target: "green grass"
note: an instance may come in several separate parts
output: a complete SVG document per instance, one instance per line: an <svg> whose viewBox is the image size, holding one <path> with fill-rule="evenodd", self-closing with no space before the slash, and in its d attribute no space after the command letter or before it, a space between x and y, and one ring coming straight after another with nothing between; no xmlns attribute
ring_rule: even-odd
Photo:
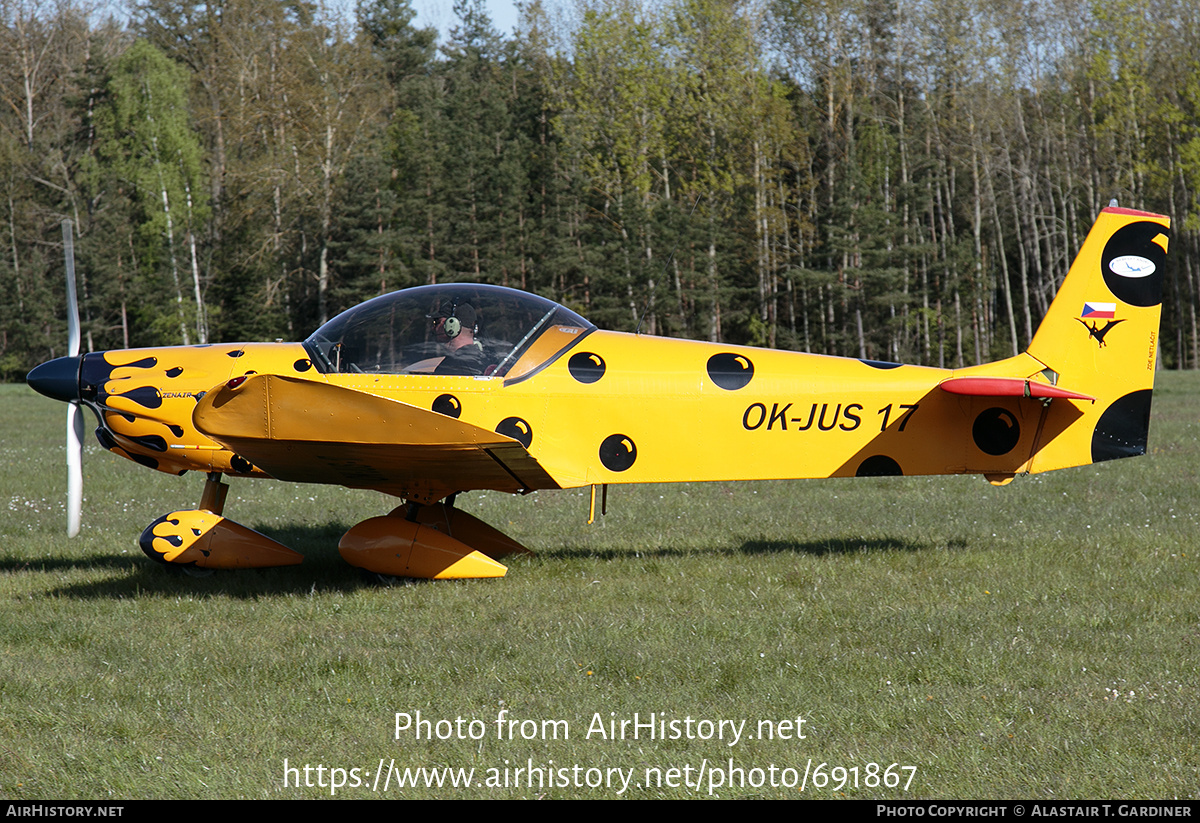
<svg viewBox="0 0 1200 823"><path fill-rule="evenodd" d="M339 561L336 540L353 523L391 508L383 495L323 487L234 480L225 514L305 553L301 567L193 579L168 573L142 556L135 539L155 516L197 503L203 478L158 475L89 446L85 459L85 527L73 541L64 532L63 407L16 385L0 392L0 796L10 798L323 797L331 789L284 787L284 763L376 772L379 765L475 768L478 782L505 766L635 770L635 785L649 768L741 767L748 784L771 768L858 767L859 787L722 786L714 797L1197 797L1200 792L1197 699L1197 493L1200 374L1161 375L1151 431L1151 457L1019 479L997 489L978 478L921 478L612 488L607 517L588 527L586 493L462 496L459 503L539 553L515 562L504 580L376 586ZM593 717L629 719L636 713L674 720L746 721L741 741L587 738ZM532 787L522 785L338 790L338 797L614 797L611 788ZM395 738L395 713L482 723L485 740ZM908 790L864 785L870 763L917 767ZM804 739L753 739L759 722L803 719ZM626 797L707 797L708 783L699 788L630 786ZM539 728L532 740L495 738L499 711ZM565 721L570 737L554 739L542 721Z"/></svg>

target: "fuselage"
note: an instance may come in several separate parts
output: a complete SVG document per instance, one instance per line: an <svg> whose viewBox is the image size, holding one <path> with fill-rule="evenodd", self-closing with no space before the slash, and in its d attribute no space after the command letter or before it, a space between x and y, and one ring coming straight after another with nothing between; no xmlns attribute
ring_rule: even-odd
<svg viewBox="0 0 1200 823"><path fill-rule="evenodd" d="M199 431L191 418L198 401L210 390L244 375L270 374L325 383L441 414L519 441L561 488L592 484L963 473L1010 475L1029 470L1038 430L1046 424L1047 407L1015 398L965 398L937 390L939 383L957 374L979 373L987 369L955 371L565 327L546 330L541 346L531 348L505 376L321 372L302 344L223 344L92 353L81 358L79 397L100 419L96 438L108 449L148 467L176 474L189 470L253 477L268 476L251 461ZM975 436L951 436L966 426ZM1056 404L1071 418L1069 404Z"/></svg>
<svg viewBox="0 0 1200 823"><path fill-rule="evenodd" d="M367 487L428 502L467 489L518 491L592 484L977 473L1001 483L1014 476L1144 452L1158 304L1126 311L1110 344L1078 319L1077 305L1114 306L1095 260L1112 252L1158 260L1162 226L1138 213L1105 213L1064 291L1028 353L971 368L950 370L602 331L571 310L536 295L483 284L442 284L392 292L342 313L301 343L222 344L103 352L52 361L31 372L29 383L50 397L87 404L97 414L100 444L124 457L165 472L199 471ZM276 388L261 380L231 419L211 392L270 375ZM1059 374L1068 374L1071 392L1055 388ZM300 391L308 380L328 387L327 391ZM282 420L307 422L283 433ZM455 356L469 340L471 358Z"/></svg>

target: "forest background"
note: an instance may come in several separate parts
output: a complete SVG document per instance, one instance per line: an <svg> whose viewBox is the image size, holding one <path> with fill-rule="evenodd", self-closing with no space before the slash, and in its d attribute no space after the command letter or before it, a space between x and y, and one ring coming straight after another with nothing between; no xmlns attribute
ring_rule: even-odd
<svg viewBox="0 0 1200 823"><path fill-rule="evenodd" d="M1025 347L1095 216L1110 200L1175 218L1159 362L1174 369L1200 366L1200 5L1193 0L565 0L530 0L511 36L496 31L481 0L460 0L448 33L417 27L409 0L364 0L350 13L299 0L146 0L113 17L81 0L0 0L0 380L19 380L35 364L65 351L61 220L74 221L85 349L303 337L328 318L378 293L423 283L470 280L518 287L563 302L602 327L949 367L1005 357Z"/></svg>

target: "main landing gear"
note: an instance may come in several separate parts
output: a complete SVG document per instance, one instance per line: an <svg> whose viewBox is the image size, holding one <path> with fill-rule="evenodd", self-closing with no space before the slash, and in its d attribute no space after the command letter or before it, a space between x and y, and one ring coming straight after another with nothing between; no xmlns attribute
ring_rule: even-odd
<svg viewBox="0 0 1200 823"><path fill-rule="evenodd" d="M425 505L411 501L384 516L369 519L352 527L338 542L341 556L352 565L377 574L398 577L436 579L503 577L508 568L496 560L507 555L532 554L527 548L468 513L453 507L454 494L441 502ZM228 569L261 568L300 564L303 556L282 544L222 516L228 486L222 482L220 473L209 473L198 509L174 512L160 517L146 528L139 541L142 550L155 561L194 569Z"/></svg>

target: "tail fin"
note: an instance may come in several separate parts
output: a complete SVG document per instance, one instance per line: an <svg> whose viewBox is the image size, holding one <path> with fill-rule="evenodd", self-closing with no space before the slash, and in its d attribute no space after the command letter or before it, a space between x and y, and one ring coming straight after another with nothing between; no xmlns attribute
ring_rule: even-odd
<svg viewBox="0 0 1200 823"><path fill-rule="evenodd" d="M1056 402L1029 470L1040 471L1144 454L1147 446L1151 397L1153 387L1170 220L1161 215L1109 206L1101 212L1026 353L1047 367L1044 374L1060 388L1095 398L1094 404ZM1075 419L1063 418L1069 412Z"/></svg>

